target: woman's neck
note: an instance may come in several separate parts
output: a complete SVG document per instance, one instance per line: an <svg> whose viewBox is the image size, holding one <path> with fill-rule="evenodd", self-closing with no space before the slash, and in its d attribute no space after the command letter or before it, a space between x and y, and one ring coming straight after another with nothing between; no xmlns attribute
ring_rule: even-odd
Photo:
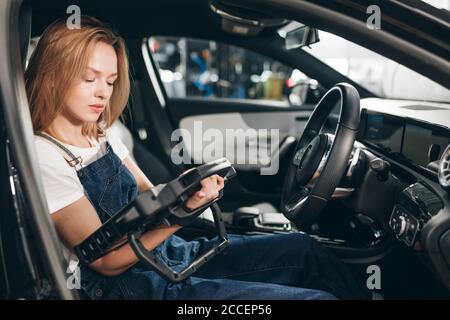
<svg viewBox="0 0 450 320"><path fill-rule="evenodd" d="M87 137L83 135L82 130L82 122L75 123L66 118L62 116L57 116L49 127L46 131L53 136L62 142L71 145L79 147L90 147L92 146Z"/></svg>

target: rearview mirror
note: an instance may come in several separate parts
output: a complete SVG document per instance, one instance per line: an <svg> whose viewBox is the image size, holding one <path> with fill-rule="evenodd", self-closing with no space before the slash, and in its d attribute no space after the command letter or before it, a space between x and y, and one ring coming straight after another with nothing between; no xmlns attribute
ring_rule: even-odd
<svg viewBox="0 0 450 320"><path fill-rule="evenodd" d="M314 28L304 25L287 32L285 38L285 45L287 50L304 47L304 46L308 46L319 41L318 30Z"/></svg>

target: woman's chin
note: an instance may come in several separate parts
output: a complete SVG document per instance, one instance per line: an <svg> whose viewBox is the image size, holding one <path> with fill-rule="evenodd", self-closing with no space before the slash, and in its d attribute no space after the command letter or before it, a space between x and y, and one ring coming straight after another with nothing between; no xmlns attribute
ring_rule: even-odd
<svg viewBox="0 0 450 320"><path fill-rule="evenodd" d="M83 120L84 122L85 123L91 123L93 124L97 122L100 116L100 114L95 114L97 115L90 115L86 117L85 116Z"/></svg>

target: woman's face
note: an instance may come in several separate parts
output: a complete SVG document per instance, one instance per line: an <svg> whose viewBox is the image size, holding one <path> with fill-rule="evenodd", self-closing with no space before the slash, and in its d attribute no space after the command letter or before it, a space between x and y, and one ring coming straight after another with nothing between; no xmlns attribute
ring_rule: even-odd
<svg viewBox="0 0 450 320"><path fill-rule="evenodd" d="M103 42L97 42L93 49L92 53L89 59L87 67L82 73L80 78L76 80L74 84L69 91L66 102L66 106L62 112L63 116L69 119L72 123L81 124L85 122L96 122L103 111L108 104L113 91L113 84L117 77L117 57L114 48L110 45Z"/></svg>

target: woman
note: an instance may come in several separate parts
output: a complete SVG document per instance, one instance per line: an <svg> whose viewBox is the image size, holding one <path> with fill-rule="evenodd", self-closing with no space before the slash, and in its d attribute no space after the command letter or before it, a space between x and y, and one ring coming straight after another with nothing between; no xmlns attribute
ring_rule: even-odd
<svg viewBox="0 0 450 320"><path fill-rule="evenodd" d="M138 193L152 187L151 183L129 156L126 147L108 129L118 118L126 105L129 94L128 64L123 40L94 18L82 16L80 29L67 29L64 20L57 20L46 29L30 59L25 78L40 167L49 209L60 239L70 251L99 227L110 217L135 198ZM341 262L305 235L297 234L262 236L231 236L228 250L205 265L193 276L182 283L170 283L140 262L127 243L81 269L82 290L91 299L308 299L365 298L366 294L349 275ZM142 235L141 241L148 250L155 249L156 254L171 267L181 269L197 256L213 244L204 237L188 243L174 234L181 226L160 226ZM216 197L224 185L223 179L216 175L201 181L202 188L186 202L188 208L196 208Z"/></svg>

